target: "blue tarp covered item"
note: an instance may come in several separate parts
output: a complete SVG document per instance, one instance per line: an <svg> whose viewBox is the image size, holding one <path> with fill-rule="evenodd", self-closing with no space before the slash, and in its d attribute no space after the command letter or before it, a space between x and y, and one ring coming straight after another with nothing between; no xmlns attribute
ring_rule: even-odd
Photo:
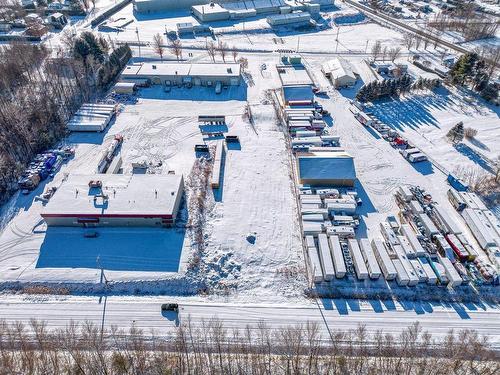
<svg viewBox="0 0 500 375"><path fill-rule="evenodd" d="M324 153L300 155L298 157L299 170L300 180L306 183L319 184L334 180L347 183L356 180L356 173L353 158L347 154L332 153L324 152Z"/></svg>

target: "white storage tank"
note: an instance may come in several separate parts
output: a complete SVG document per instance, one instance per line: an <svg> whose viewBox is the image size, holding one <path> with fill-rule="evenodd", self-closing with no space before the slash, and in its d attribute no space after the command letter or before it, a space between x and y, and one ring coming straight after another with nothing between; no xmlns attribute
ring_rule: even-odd
<svg viewBox="0 0 500 375"><path fill-rule="evenodd" d="M364 238L359 241L359 245L366 265L368 269L369 277L372 279L378 279L381 274L381 270L378 263L372 248L368 239Z"/></svg>
<svg viewBox="0 0 500 375"><path fill-rule="evenodd" d="M383 273L386 280L393 280L396 276L397 272L392 261L389 256L387 252L386 246L384 245L383 241L377 239L373 239L371 243L374 254Z"/></svg>
<svg viewBox="0 0 500 375"><path fill-rule="evenodd" d="M348 239L348 245L353 262L354 267L356 272L356 274L359 280L364 280L369 277L368 270L366 266L357 241L354 239Z"/></svg>

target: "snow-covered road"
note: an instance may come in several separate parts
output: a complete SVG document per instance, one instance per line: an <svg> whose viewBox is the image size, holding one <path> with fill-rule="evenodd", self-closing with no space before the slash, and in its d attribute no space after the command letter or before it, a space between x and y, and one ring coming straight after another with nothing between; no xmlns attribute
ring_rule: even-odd
<svg viewBox="0 0 500 375"><path fill-rule="evenodd" d="M414 322L419 321L423 329L428 331L436 338L440 338L447 334L449 330L472 329L483 335L488 336L493 347L500 350L500 310L485 306L453 304L446 305L421 302L364 301L348 300L324 300L317 303L297 305L246 305L188 302L181 305L180 320L186 319L190 316L193 324L197 325L214 317L222 319L226 328L244 328L249 325L255 328L261 320L270 328L314 322L319 324L323 338L328 339L328 331L354 329L360 324L365 324L368 332L373 333L377 330L381 330L385 333L397 334ZM176 322L172 316L163 316L160 311L161 303L172 301L165 297L118 297L98 298L76 297L46 298L41 296L38 300L16 296L4 296L0 302L0 320L29 322L33 318L45 320L49 328L62 328L72 320L78 322L91 321L100 327L104 316L104 327L115 325L126 330L133 323L147 334L152 330L159 336L169 336L174 333Z"/></svg>

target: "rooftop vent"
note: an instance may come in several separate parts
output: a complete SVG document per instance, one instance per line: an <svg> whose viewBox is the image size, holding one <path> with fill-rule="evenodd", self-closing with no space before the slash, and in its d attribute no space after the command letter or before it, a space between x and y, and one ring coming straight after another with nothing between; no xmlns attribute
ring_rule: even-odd
<svg viewBox="0 0 500 375"><path fill-rule="evenodd" d="M227 68L227 73L232 74L232 68Z"/></svg>
<svg viewBox="0 0 500 375"><path fill-rule="evenodd" d="M157 68L156 65L152 65L152 69L156 69Z"/></svg>

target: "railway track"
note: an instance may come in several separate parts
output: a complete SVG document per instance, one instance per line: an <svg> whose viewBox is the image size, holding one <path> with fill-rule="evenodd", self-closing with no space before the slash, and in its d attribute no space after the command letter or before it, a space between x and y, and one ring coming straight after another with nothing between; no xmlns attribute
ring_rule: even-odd
<svg viewBox="0 0 500 375"><path fill-rule="evenodd" d="M382 13L374 11L374 10L366 6L360 4L355 1L351 0L344 0L344 2L361 11L371 18L374 19L382 20L397 27L406 31L425 38L442 46L450 49L460 53L466 53L471 51L467 49L437 37L429 33L407 24L394 18ZM498 69L499 65L500 64L496 63L495 65Z"/></svg>

